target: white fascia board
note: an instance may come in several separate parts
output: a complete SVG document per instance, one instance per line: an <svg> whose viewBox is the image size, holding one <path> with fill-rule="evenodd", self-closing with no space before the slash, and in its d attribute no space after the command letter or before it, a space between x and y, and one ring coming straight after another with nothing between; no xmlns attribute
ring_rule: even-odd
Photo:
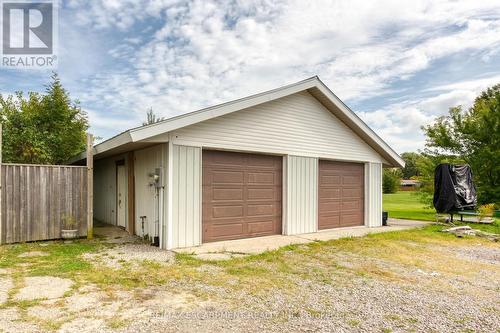
<svg viewBox="0 0 500 333"><path fill-rule="evenodd" d="M93 149L93 155L95 156L99 154L118 147L128 143L132 142L132 139L130 135L129 130L120 134L94 146ZM82 160L86 159L86 152L84 151L78 155L68 161L68 164L72 164Z"/></svg>
<svg viewBox="0 0 500 333"><path fill-rule="evenodd" d="M283 87L233 101L178 116L153 124L132 129L102 143L98 145L94 148L94 153L98 154L127 143L140 141L145 142L149 141L156 142L158 141L165 142L165 134L168 138L168 133L181 128L248 108L284 97L313 88L317 89L333 104L340 110L347 121L347 125L365 133L372 143L386 153L391 160L389 162L395 167L404 167L404 160L333 93L318 77L313 77L303 81Z"/></svg>
<svg viewBox="0 0 500 333"><path fill-rule="evenodd" d="M131 135L134 142L142 140L194 124L200 122L225 115L237 111L284 97L305 90L309 89L317 85L318 79L314 77L298 83L234 101L182 115L151 125L131 130Z"/></svg>
<svg viewBox="0 0 500 333"><path fill-rule="evenodd" d="M394 167L404 167L405 163L403 159L365 123L351 110L322 82L318 80L319 83L316 88L317 88L329 99L330 99L348 119L351 123L351 124L356 126L362 131L369 136L371 140L381 148L393 159Z"/></svg>
<svg viewBox="0 0 500 333"><path fill-rule="evenodd" d="M99 154L118 147L128 143L133 142L130 133L130 131L126 131L110 139L99 144L94 147L94 154Z"/></svg>

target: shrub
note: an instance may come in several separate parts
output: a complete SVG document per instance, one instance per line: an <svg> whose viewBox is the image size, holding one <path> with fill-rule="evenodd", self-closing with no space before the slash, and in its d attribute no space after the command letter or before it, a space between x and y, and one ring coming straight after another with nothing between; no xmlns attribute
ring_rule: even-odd
<svg viewBox="0 0 500 333"><path fill-rule="evenodd" d="M479 219L480 221L487 217L493 216L493 213L495 208L495 204L491 203L489 204L485 204L478 207L479 217Z"/></svg>
<svg viewBox="0 0 500 333"><path fill-rule="evenodd" d="M384 169L383 172L383 184L382 182L383 193L396 193L399 187L400 183L400 177L398 173L398 170L390 169Z"/></svg>

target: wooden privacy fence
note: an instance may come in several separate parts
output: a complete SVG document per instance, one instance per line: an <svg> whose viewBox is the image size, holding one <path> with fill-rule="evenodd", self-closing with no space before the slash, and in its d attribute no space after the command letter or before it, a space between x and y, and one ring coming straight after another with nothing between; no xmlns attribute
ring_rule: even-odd
<svg viewBox="0 0 500 333"><path fill-rule="evenodd" d="M2 164L1 153L1 123L0 126L0 244L56 239L61 238L61 229L64 218L70 217L79 222L79 236L92 237L93 221L92 194L93 177L92 136L87 135L87 166L81 166L6 164Z"/></svg>
<svg viewBox="0 0 500 333"><path fill-rule="evenodd" d="M29 241L55 239L60 238L62 222L64 217L74 217L79 223L79 235L87 235L87 193L88 189L87 182L87 168L80 166L21 165L17 164L2 164L1 169L1 195L2 201L0 205L1 215L0 244Z"/></svg>

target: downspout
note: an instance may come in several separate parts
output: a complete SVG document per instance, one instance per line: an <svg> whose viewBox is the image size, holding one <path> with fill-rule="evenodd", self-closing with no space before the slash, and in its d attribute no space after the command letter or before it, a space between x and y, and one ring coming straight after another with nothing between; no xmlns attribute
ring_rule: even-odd
<svg viewBox="0 0 500 333"><path fill-rule="evenodd" d="M155 184L154 182L155 188L155 221L154 230L153 245L160 247L161 245L161 232L163 220L163 207L162 202L163 198L164 178L164 172L163 167L155 168L154 178L155 176Z"/></svg>
<svg viewBox="0 0 500 333"><path fill-rule="evenodd" d="M164 190L163 175L163 167L160 172L162 173L160 186L158 189L158 223L156 227L157 228L156 233L156 234L158 238L158 242L157 246L161 247L163 224L163 194Z"/></svg>
<svg viewBox="0 0 500 333"><path fill-rule="evenodd" d="M172 144L173 135L169 134L167 166L167 174L166 178L167 182L167 218L164 222L166 225L166 239L164 239L162 244L162 248L171 250L173 247L173 164L174 160L173 143Z"/></svg>

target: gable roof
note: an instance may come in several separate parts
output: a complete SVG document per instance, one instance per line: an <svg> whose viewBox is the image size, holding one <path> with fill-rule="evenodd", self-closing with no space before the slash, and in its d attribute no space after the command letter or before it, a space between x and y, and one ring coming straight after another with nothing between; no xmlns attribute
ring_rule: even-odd
<svg viewBox="0 0 500 333"><path fill-rule="evenodd" d="M404 162L400 156L371 129L328 88L319 78L315 76L305 80L279 88L192 112L170 118L157 123L130 129L120 134L94 146L94 155L98 158L141 148L165 140L165 134L172 131L203 121L218 117L257 105L284 97L306 90L325 106L332 113L349 127L388 162L392 167L404 167ZM85 158L84 153L72 161L74 162ZM155 137L161 137L161 140L155 140Z"/></svg>

